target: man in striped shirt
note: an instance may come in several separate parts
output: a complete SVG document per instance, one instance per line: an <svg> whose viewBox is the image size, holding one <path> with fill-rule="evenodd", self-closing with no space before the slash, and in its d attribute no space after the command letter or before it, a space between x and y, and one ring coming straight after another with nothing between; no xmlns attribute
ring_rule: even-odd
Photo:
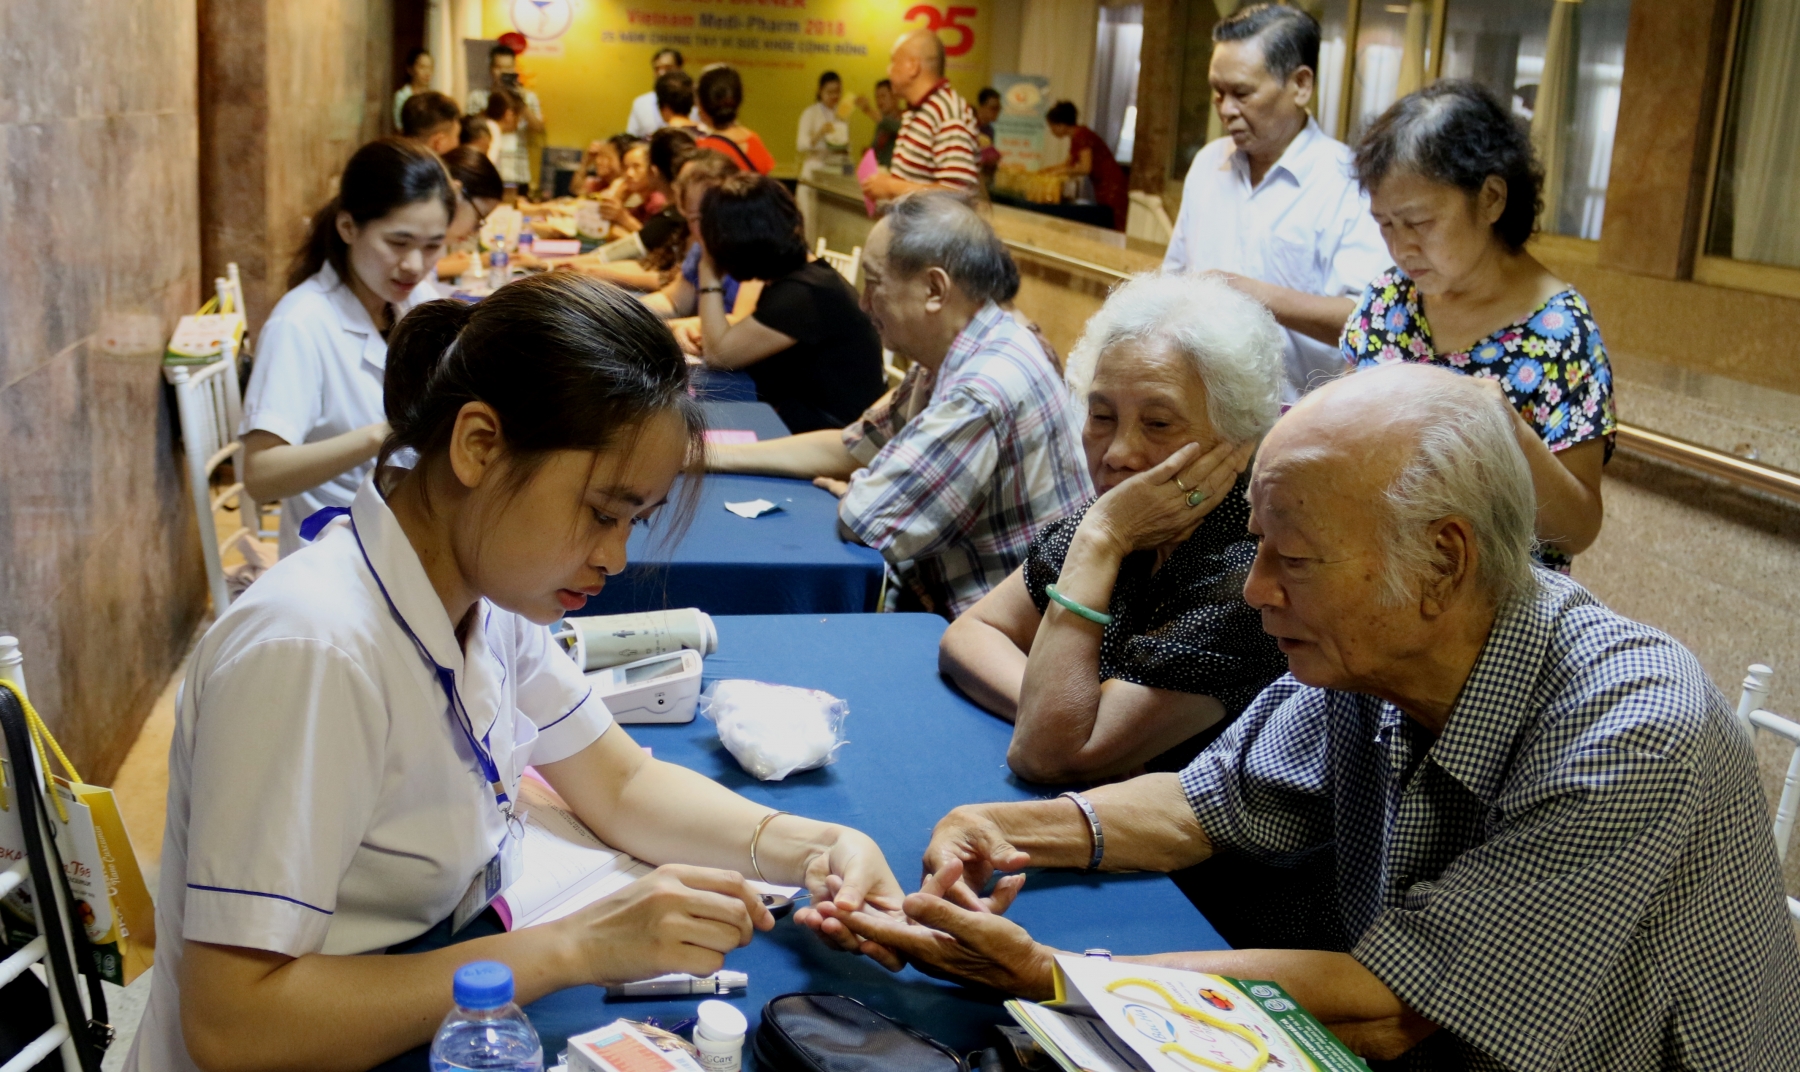
<svg viewBox="0 0 1800 1072"><path fill-rule="evenodd" d="M909 106L897 139L890 167L862 181L864 194L878 201L889 201L921 189L940 188L963 194L981 187L975 113L945 78L945 52L941 40L929 30L917 30L902 37L894 48L888 70L894 92L904 97Z"/></svg>

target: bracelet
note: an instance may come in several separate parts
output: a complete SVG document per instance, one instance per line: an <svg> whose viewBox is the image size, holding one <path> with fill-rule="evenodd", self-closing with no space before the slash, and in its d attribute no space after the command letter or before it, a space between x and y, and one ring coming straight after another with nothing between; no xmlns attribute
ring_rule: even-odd
<svg viewBox="0 0 1800 1072"><path fill-rule="evenodd" d="M749 849L750 861L758 879L766 884L770 882L763 873L757 858L757 848L759 840L766 826L776 817L790 813L783 811L771 811L760 820L756 827L750 840Z"/></svg>
<svg viewBox="0 0 1800 1072"><path fill-rule="evenodd" d="M1104 853L1104 837L1101 825L1095 810L1088 800L1079 792L1069 791L1059 795L1073 801L1083 812L1089 825L1092 847L1092 854L1085 870L1092 871L1099 867Z"/></svg>
<svg viewBox="0 0 1800 1072"><path fill-rule="evenodd" d="M700 287L696 290L698 294L718 293L723 294L724 288L720 285Z"/></svg>
<svg viewBox="0 0 1800 1072"><path fill-rule="evenodd" d="M1094 610L1062 594L1053 583L1046 586L1045 592L1049 598L1071 612L1082 618L1103 626L1111 625L1114 620L1112 615Z"/></svg>

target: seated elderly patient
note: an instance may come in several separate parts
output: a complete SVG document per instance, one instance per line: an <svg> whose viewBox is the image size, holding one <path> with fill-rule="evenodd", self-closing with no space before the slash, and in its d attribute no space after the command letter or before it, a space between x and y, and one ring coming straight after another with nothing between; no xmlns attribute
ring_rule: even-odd
<svg viewBox="0 0 1800 1072"><path fill-rule="evenodd" d="M864 951L1042 999L1051 993L1053 953L1001 915L1023 878L1008 875L985 903L973 893L992 873L1032 866L1173 871L1229 846L1277 865L1331 845L1345 948L1167 953L1131 959L1280 983L1360 1054L1429 1069L1800 1069L1800 1022L1776 996L1800 991L1800 957L1785 910L1780 871L1755 764L1728 707L1692 655L1668 636L1614 614L1567 577L1531 566L1534 489L1509 413L1477 384L1444 371L1403 365L1347 376L1304 399L1264 440L1251 475L1251 529L1262 541L1244 593L1288 657L1291 670L1181 774L1153 774L1093 790L1089 797L960 807L939 823L927 852L928 882L904 904L913 922L826 910L822 928L845 927L872 942Z"/></svg>
<svg viewBox="0 0 1800 1072"><path fill-rule="evenodd" d="M953 617L965 611L1021 564L1033 533L1076 510L1092 495L1070 396L1047 352L1029 327L1001 308L1018 290L1018 270L992 228L958 195L926 191L901 198L873 229L865 245L863 305L885 346L913 363L904 380L851 425L750 444L709 446L709 469L808 478L840 495L839 531L879 551L902 572L901 606Z"/></svg>
<svg viewBox="0 0 1800 1072"><path fill-rule="evenodd" d="M808 251L801 214L793 197L779 181L753 173L731 175L705 193L701 208L702 257L699 264L698 311L702 332L704 363L711 368L746 371L755 383L758 399L772 406L792 432L839 429L853 420L885 392L881 342L854 289L834 267ZM732 323L721 282L727 277L766 282L752 315Z"/></svg>
<svg viewBox="0 0 1800 1072"><path fill-rule="evenodd" d="M1008 760L1015 773L1034 781L1072 781L1111 776L1142 767L1177 771L1287 667L1283 657L1241 594L1254 555L1242 474L1255 445L1277 417L1284 341L1265 308L1216 279L1155 275L1139 277L1115 291L1092 320L1070 357L1069 379L1086 406L1082 444L1099 498L1035 536L1025 564L947 628L940 646L940 669L975 701L1016 724Z"/></svg>

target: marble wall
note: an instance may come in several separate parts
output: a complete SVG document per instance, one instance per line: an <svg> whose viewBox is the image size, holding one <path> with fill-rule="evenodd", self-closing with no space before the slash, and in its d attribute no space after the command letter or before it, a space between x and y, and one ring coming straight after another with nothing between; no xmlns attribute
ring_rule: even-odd
<svg viewBox="0 0 1800 1072"><path fill-rule="evenodd" d="M0 329L0 630L20 637L33 699L86 777L107 780L131 744L140 721L176 666L206 603L197 538L178 453L179 436L160 374L160 349L176 318L199 302L199 210L198 206L194 0L87 0L72 4L9 3L0 49Z"/></svg>
<svg viewBox="0 0 1800 1072"><path fill-rule="evenodd" d="M312 213L332 196L344 163L360 144L388 132L392 88L392 8L388 0L199 0L200 82L208 89L200 104L204 277L222 274L227 261L239 263L253 333L285 290L286 271Z"/></svg>

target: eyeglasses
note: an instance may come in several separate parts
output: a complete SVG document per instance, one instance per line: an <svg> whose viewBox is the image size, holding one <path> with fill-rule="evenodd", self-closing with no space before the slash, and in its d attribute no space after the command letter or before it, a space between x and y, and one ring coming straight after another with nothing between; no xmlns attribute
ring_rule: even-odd
<svg viewBox="0 0 1800 1072"><path fill-rule="evenodd" d="M1248 1065L1230 1064L1193 1052L1176 1039L1161 1045L1160 1052L1179 1057L1202 1067L1220 1072L1258 1072L1268 1061L1270 1055L1266 1043L1258 1034L1243 1025L1224 1019L1204 1009L1188 1005L1178 999L1160 982L1140 977L1127 977L1107 983L1105 988L1110 994L1132 986L1148 990L1160 997L1166 1010L1179 1016L1203 1023L1243 1040L1254 1048L1254 1056Z"/></svg>

